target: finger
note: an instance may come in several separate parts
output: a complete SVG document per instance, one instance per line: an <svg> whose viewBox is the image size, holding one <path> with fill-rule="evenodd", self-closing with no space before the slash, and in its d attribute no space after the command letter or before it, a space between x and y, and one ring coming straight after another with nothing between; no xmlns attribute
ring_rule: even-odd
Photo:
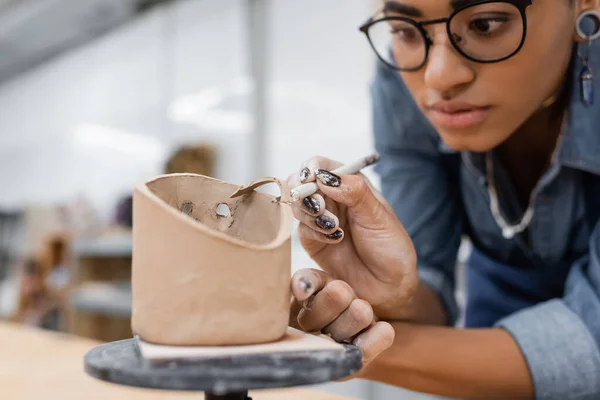
<svg viewBox="0 0 600 400"><path fill-rule="evenodd" d="M353 342L361 351L363 358L363 365L367 365L381 353L392 345L395 337L395 332L392 326L386 322L381 321L376 323L366 331L358 336Z"/></svg>
<svg viewBox="0 0 600 400"><path fill-rule="evenodd" d="M338 218L334 214L327 210L325 210L322 215L316 217L306 214L300 215L299 221L303 224L314 230L323 234L330 234L336 231L339 226L339 222Z"/></svg>
<svg viewBox="0 0 600 400"><path fill-rule="evenodd" d="M301 170L301 175L306 177L302 183L316 180L315 171L319 169L324 169L331 170L336 169L343 165L343 164L337 161L326 158L326 157L317 156L309 159L305 161Z"/></svg>
<svg viewBox="0 0 600 400"><path fill-rule="evenodd" d="M290 308L289 321L288 325L294 328L302 330L298 323L297 318L298 315L303 306L302 302L298 302L293 296L290 300Z"/></svg>
<svg viewBox="0 0 600 400"><path fill-rule="evenodd" d="M387 200L380 191L376 189L372 182L364 175L360 173L359 172L358 176L364 176L365 181L367 184L369 188L378 201L383 205L389 214L393 214L395 213L392 207Z"/></svg>
<svg viewBox="0 0 600 400"><path fill-rule="evenodd" d="M332 322L350 306L355 297L354 291L345 281L335 280L326 284L324 288L316 294L308 305L299 312L298 317L298 322L303 329L310 332L321 330Z"/></svg>
<svg viewBox="0 0 600 400"><path fill-rule="evenodd" d="M309 170L306 166L309 160L305 160L307 161L303 162L299 170L289 176L286 181L287 185L292 189L297 187L299 186L306 181L306 176L305 176Z"/></svg>
<svg viewBox="0 0 600 400"><path fill-rule="evenodd" d="M342 165L341 163L320 156L316 156L306 160L302 163L298 171L288 177L287 182L290 188L294 188L304 183L310 182L315 180L315 171L320 168L330 169L334 169Z"/></svg>
<svg viewBox="0 0 600 400"><path fill-rule="evenodd" d="M314 217L322 215L325 210L326 205L325 200L320 194L316 193L312 195L307 197L298 202L294 204L298 206L299 211Z"/></svg>
<svg viewBox="0 0 600 400"><path fill-rule="evenodd" d="M340 176L325 170L317 170L317 183L323 194L332 200L348 207L354 211L358 215L365 215L365 222L372 221L385 212L385 208L372 191L366 179L363 175L348 175Z"/></svg>
<svg viewBox="0 0 600 400"><path fill-rule="evenodd" d="M322 215L326 211L325 201L322 196L318 194L313 195L305 198L300 201L293 203L292 208L293 213L295 218L300 221L306 215L312 216L313 219L318 216Z"/></svg>
<svg viewBox="0 0 600 400"><path fill-rule="evenodd" d="M291 284L291 291L295 299L301 302L307 299L312 295L322 290L328 282L332 280L330 276L323 271L315 269L301 269L292 275Z"/></svg>
<svg viewBox="0 0 600 400"><path fill-rule="evenodd" d="M311 175L311 170L307 167L306 166L302 168L299 174L299 179L300 183L305 183Z"/></svg>
<svg viewBox="0 0 600 400"><path fill-rule="evenodd" d="M330 324L323 329L323 333L330 334L335 341L340 342L350 339L368 327L373 323L374 314L371 306L367 301L360 299L354 299L348 308L337 318Z"/></svg>
<svg viewBox="0 0 600 400"><path fill-rule="evenodd" d="M329 211L338 217L340 223L340 227L344 223L343 221L345 217L343 210L342 211L341 206L346 207L342 205L329 198L325 197L324 198L325 204L325 209Z"/></svg>
<svg viewBox="0 0 600 400"><path fill-rule="evenodd" d="M337 228L333 233L329 234L323 234L314 230L308 226L304 224L300 224L298 227L298 233L302 246L307 247L312 242L318 242L326 244L336 244L342 241L344 236L344 232L341 228Z"/></svg>

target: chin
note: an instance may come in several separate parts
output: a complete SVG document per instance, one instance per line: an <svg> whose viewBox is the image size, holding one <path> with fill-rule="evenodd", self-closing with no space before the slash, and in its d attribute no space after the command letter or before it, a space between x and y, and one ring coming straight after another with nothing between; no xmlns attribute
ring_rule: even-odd
<svg viewBox="0 0 600 400"><path fill-rule="evenodd" d="M438 131L441 139L446 145L455 151L467 151L479 153L490 151L499 145L504 140L502 139L498 140L489 130L479 130L479 132L463 132L459 133L455 132Z"/></svg>

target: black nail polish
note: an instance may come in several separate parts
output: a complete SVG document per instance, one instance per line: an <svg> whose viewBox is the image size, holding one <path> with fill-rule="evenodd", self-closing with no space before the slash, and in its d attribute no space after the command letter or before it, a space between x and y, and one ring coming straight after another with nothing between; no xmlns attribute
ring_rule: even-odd
<svg viewBox="0 0 600 400"><path fill-rule="evenodd" d="M336 240L341 238L343 235L343 231L339 229L334 232L334 233L326 235L326 237L332 239Z"/></svg>
<svg viewBox="0 0 600 400"><path fill-rule="evenodd" d="M306 167L302 169L300 173L300 179L301 183L304 183L308 178L310 174L310 169L307 167Z"/></svg>
<svg viewBox="0 0 600 400"><path fill-rule="evenodd" d="M300 278L299 283L304 292L308 293L311 291L312 287L312 283L306 279L304 278Z"/></svg>
<svg viewBox="0 0 600 400"><path fill-rule="evenodd" d="M332 187L339 187L341 184L341 177L331 172L325 170L319 169L315 172L315 173L318 180L325 185Z"/></svg>
<svg viewBox="0 0 600 400"><path fill-rule="evenodd" d="M315 220L316 225L320 227L321 229L328 230L328 231L334 229L336 225L335 220L328 216L322 215L318 217Z"/></svg>
<svg viewBox="0 0 600 400"><path fill-rule="evenodd" d="M320 208L320 202L316 199L309 196L310 197L305 197L303 200L303 204L311 213L316 214L319 212Z"/></svg>

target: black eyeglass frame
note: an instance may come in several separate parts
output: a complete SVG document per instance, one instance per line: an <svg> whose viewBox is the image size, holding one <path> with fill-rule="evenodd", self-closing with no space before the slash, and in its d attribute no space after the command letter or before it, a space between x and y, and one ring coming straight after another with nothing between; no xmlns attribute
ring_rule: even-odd
<svg viewBox="0 0 600 400"><path fill-rule="evenodd" d="M471 3L458 8L451 13L449 17L418 22L406 17L401 17L387 16L379 18L371 17L363 24L359 27L359 31L364 33L377 56L384 64L393 69L405 72L413 72L419 70L427 63L429 52L433 42L425 29L426 26L442 23L446 23L446 30L450 41L455 49L464 57L469 60L479 63L494 63L503 61L513 56L520 51L525 41L527 34L527 22L526 9L533 4L533 0L483 0ZM466 9L488 3L506 3L515 6L520 12L523 25L523 32L521 41L517 49L508 55L499 59L487 60L480 60L466 54L456 43L450 30L451 21L457 14ZM425 53L423 61L419 66L412 68L401 68L388 62L380 55L373 42L369 34L370 27L382 21L400 21L405 22L415 27L421 34L424 40L425 46Z"/></svg>

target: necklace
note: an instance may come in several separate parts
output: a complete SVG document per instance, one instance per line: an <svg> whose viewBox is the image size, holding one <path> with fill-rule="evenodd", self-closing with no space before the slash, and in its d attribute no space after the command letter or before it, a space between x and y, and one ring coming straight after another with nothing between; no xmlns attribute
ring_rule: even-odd
<svg viewBox="0 0 600 400"><path fill-rule="evenodd" d="M489 151L485 156L487 181L488 182L487 188L490 199L490 209L496 223L502 231L502 236L506 239L512 239L517 233L521 233L529 226L534 214L534 206L538 190L537 185L531 195L528 206L520 221L514 225L509 224L503 216L500 210L498 197L496 189L493 165L493 160ZM555 163L559 148L566 129L567 120L565 112L561 124L561 131L551 158L551 166Z"/></svg>

